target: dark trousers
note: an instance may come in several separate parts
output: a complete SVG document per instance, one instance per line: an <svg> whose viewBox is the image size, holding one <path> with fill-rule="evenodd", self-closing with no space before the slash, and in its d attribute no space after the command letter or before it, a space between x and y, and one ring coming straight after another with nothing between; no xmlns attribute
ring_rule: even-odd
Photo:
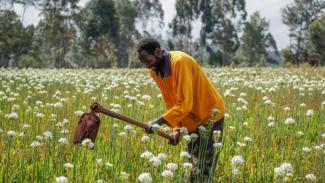
<svg viewBox="0 0 325 183"><path fill-rule="evenodd" d="M218 121L214 122L212 129L211 129L207 140L207 144L205 154L205 159L201 158L201 161L204 164L200 171L199 166L199 157L200 151L204 152L202 146L204 145L201 145L201 150L200 147L200 143L204 144L201 135L197 132L198 137L195 142L189 142L186 147L186 149L191 155L191 156L190 160L193 166L189 179L190 179L190 182L208 182L210 172L215 170L215 166L217 162L219 156L219 152L215 152L213 145L215 142L215 140L213 136L213 131L215 131L219 130L221 133L217 141L218 142L222 142L223 131L224 123L224 118L223 118ZM215 156L215 160L213 162L213 160ZM202 154L201 152L201 157L203 156ZM203 178L202 175L203 173ZM202 178L204 179L203 181Z"/></svg>

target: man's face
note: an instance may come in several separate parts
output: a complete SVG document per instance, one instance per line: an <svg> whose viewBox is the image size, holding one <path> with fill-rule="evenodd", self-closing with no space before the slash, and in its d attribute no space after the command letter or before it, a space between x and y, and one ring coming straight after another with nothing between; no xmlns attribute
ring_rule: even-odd
<svg viewBox="0 0 325 183"><path fill-rule="evenodd" d="M158 48L156 48L155 52L152 54L148 53L147 51L143 50L140 52L138 52L138 57L141 63L145 65L147 69L148 68L149 69L153 67L157 67L160 63L162 59L161 52L162 51Z"/></svg>

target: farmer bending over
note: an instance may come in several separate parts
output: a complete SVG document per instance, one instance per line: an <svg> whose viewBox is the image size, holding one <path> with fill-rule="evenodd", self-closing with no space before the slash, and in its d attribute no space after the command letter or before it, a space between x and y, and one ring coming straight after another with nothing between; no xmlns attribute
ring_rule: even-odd
<svg viewBox="0 0 325 183"><path fill-rule="evenodd" d="M186 150L192 155L190 159L193 167L189 178L191 182L197 181L199 176L203 174L205 181L209 178L209 173L214 171L215 164L219 156L215 154L213 144L215 143L212 131L221 131L218 142L222 142L222 136L224 120L224 103L222 98L206 75L194 59L189 55L181 51L169 51L161 49L159 42L152 38L144 38L137 44L138 59L150 70L150 74L160 89L166 106L168 111L159 118L148 123L148 128L144 130L148 133L153 133L153 126L156 124L161 125L165 124L173 128L171 144L175 145L179 144L180 130L183 127L187 128L189 133L197 133L198 137L192 147L192 142L187 143ZM213 126L208 136L208 140L203 169L198 171L199 164L198 160L200 148L200 139L202 138L198 132L200 126L207 126L209 120L212 116L212 109L218 110L218 114L214 119ZM105 110L100 104L97 104L96 112L101 112ZM217 158L213 162L213 157Z"/></svg>
<svg viewBox="0 0 325 183"><path fill-rule="evenodd" d="M137 43L138 59L150 70L150 74L160 89L166 106L168 111L159 118L153 121L149 122L149 127L145 131L148 133L153 133L152 125L156 124L161 125L166 124L172 128L174 132L170 135L175 139L170 143L177 145L179 141L180 133L180 128L185 127L189 133L193 133L197 132L200 125L207 125L208 121L211 116L212 109L216 109L220 112L214 123L211 131L219 130L221 135L218 141L221 142L222 138L223 125L224 121L224 101L220 95L194 58L187 54L181 51L169 51L162 49L158 41L152 38L145 38ZM192 155L191 160L193 167L190 177L192 183L199 172L195 171L198 166L198 162L200 135L198 133L198 138L194 143L193 149L190 141L185 149ZM204 165L203 175L207 178L212 167L213 157L215 152L213 147L214 141L212 132L210 132Z"/></svg>

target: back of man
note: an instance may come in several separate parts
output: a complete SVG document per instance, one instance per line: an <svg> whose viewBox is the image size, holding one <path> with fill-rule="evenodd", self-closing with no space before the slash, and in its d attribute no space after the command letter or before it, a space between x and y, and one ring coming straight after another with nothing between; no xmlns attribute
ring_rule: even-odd
<svg viewBox="0 0 325 183"><path fill-rule="evenodd" d="M211 109L218 109L220 112L216 120L219 120L224 117L224 101L219 93L197 62L189 55L181 51L165 51L165 54L169 56L166 61L168 67L170 67L170 75L163 78L156 75L153 69L151 69L151 75L154 79L162 92L164 101L168 110L162 117L173 127L173 130L177 130L182 127L186 127L190 133L196 131L198 126L202 124L206 124L211 116ZM178 110L170 110L179 103L181 103L181 109L190 112L179 121L178 121L182 116Z"/></svg>

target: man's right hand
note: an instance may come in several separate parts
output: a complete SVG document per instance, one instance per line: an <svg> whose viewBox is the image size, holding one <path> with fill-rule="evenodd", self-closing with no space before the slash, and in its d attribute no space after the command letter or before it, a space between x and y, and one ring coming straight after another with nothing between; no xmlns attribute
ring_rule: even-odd
<svg viewBox="0 0 325 183"><path fill-rule="evenodd" d="M153 134L154 133L153 128L153 123L151 122L149 122L147 127L143 129L145 130L144 131L148 134Z"/></svg>

